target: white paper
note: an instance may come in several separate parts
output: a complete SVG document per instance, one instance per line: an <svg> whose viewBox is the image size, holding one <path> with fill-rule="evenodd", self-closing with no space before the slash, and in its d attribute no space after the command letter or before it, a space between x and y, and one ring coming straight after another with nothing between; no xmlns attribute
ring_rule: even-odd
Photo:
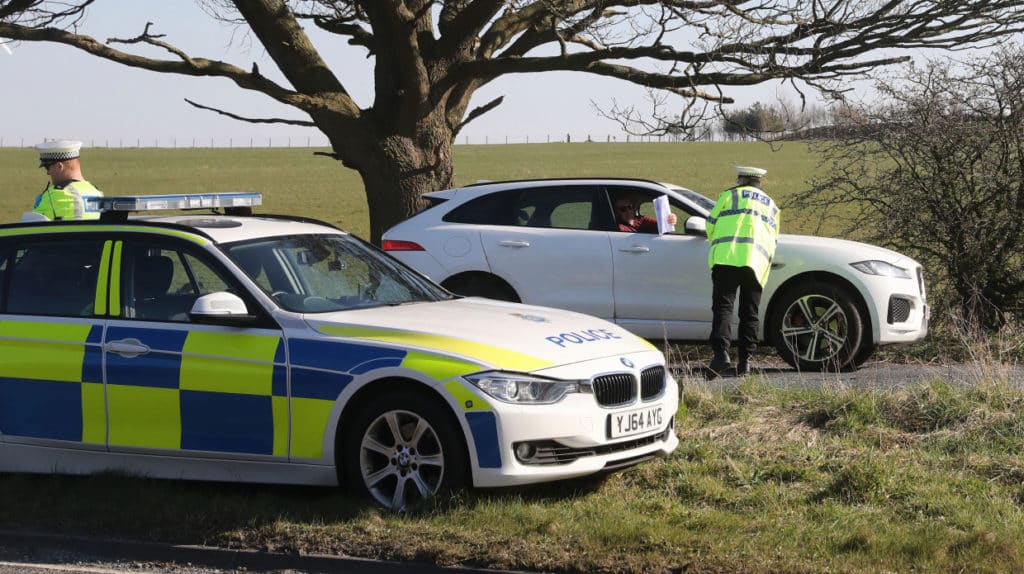
<svg viewBox="0 0 1024 574"><path fill-rule="evenodd" d="M658 225L658 231L659 235L675 231L675 225L668 223L668 217L671 212L669 201L666 195L661 195L654 199L653 204L655 215Z"/></svg>

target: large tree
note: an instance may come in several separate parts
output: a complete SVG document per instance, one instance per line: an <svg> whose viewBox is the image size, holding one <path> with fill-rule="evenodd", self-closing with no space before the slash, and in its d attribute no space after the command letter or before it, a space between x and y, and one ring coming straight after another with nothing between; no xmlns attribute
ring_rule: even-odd
<svg viewBox="0 0 1024 574"><path fill-rule="evenodd" d="M372 240L418 208L420 194L453 184L452 144L463 125L501 103L501 97L471 109L471 99L477 89L506 74L575 71L600 75L675 94L685 101L676 109L694 110L693 102L732 102L722 89L774 80L799 80L816 87L835 90L837 82L904 59L890 49L935 47L951 49L988 42L1022 31L1024 7L1019 0L293 0L199 0L212 17L237 21L265 48L287 82L274 82L256 69L189 54L180 44L157 33L160 22L103 43L84 33L86 11L101 0L0 0L0 38L62 43L115 62L162 73L227 78L243 89L258 92L308 115L308 123L326 134L335 158L362 176L369 206ZM313 25L365 50L374 60L374 101L356 102L345 86L368 79L337 76L326 64L306 31ZM168 59L147 58L130 50L141 43L166 49ZM650 125L657 129L680 123L680 113L671 113ZM641 119L632 108L620 111L625 122ZM243 118L221 108L220 112L249 121L288 121L274 118Z"/></svg>

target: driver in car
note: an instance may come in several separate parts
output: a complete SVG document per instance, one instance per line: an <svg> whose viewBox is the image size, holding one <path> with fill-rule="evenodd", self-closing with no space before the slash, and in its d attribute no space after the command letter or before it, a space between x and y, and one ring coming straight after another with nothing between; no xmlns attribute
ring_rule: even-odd
<svg viewBox="0 0 1024 574"><path fill-rule="evenodd" d="M657 219L639 214L639 202L627 195L621 195L614 198L613 203L618 230L626 232L658 233L658 224ZM677 221L676 215L670 212L666 218L668 224L675 225Z"/></svg>

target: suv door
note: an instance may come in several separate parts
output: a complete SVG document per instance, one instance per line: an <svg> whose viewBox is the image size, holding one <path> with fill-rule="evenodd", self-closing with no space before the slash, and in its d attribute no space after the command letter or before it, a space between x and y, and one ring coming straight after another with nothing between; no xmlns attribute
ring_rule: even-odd
<svg viewBox="0 0 1024 574"><path fill-rule="evenodd" d="M264 326L245 328L197 324L187 315L197 297L217 291L231 291L243 297L251 312L263 313L219 260L191 243L167 238L126 237L115 242L114 276L121 279L111 292L111 312L104 346L109 414L109 443L111 452L195 451L217 453L219 457L287 459L289 420L283 334L266 317Z"/></svg>
<svg viewBox="0 0 1024 574"><path fill-rule="evenodd" d="M70 242L65 234L35 235L6 238L0 245L0 441L48 446L104 449L106 440L106 411L102 375L101 340L104 322L107 267L105 261L112 244L94 235L80 235Z"/></svg>
<svg viewBox="0 0 1024 574"><path fill-rule="evenodd" d="M676 232L663 235L615 231L610 233L614 274L615 322L642 336L653 339L670 338L696 340L706 339L710 333L712 284L707 264L708 244L704 236L684 234L684 223L690 215L678 204L672 203L671 208L677 217ZM630 188L616 187L608 189L611 194L628 193L633 196L646 198L640 205L642 214L653 218L653 207L651 201L655 196L649 191Z"/></svg>
<svg viewBox="0 0 1024 574"><path fill-rule="evenodd" d="M510 191L514 196L507 204L511 212L505 216L506 225L479 225L483 248L491 271L511 284L523 302L572 310L610 319L614 312L612 296L611 252L604 221L595 218L601 215L599 187L586 185L535 188Z"/></svg>

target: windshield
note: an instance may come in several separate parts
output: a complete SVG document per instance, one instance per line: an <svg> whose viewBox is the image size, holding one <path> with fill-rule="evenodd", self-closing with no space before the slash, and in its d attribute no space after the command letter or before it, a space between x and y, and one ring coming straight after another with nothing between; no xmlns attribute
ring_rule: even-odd
<svg viewBox="0 0 1024 574"><path fill-rule="evenodd" d="M222 245L224 252L285 310L304 313L317 313L448 299L451 294L370 246L351 236L336 234L318 234L267 238Z"/></svg>
<svg viewBox="0 0 1024 574"><path fill-rule="evenodd" d="M672 190L686 198L709 213L715 207L715 200L709 198L699 193L685 188L674 186L669 186Z"/></svg>

